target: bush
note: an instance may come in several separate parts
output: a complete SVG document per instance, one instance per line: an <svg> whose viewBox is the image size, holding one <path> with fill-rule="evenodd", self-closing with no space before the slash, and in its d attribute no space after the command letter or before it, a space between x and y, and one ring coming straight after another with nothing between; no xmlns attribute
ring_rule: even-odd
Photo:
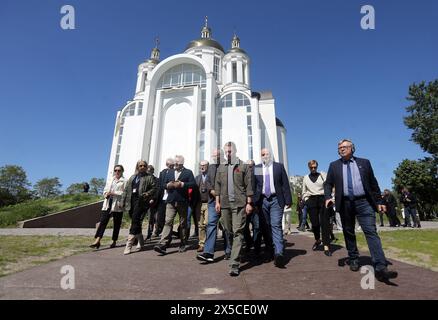
<svg viewBox="0 0 438 320"><path fill-rule="evenodd" d="M0 212L0 227L14 226L19 221L31 219L37 217L43 216L49 213L51 208L47 204L45 200L35 200L3 208Z"/></svg>
<svg viewBox="0 0 438 320"><path fill-rule="evenodd" d="M1 208L0 211L0 227L15 227L19 221L26 220L47 215L47 214L59 212L65 210L79 206L89 204L101 200L101 197L89 194L75 194L73 195L65 195L50 199L44 199L30 200L22 203Z"/></svg>

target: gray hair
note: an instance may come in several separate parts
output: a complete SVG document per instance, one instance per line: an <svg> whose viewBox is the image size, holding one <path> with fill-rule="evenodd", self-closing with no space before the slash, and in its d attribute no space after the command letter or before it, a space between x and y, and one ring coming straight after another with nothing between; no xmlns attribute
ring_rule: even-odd
<svg viewBox="0 0 438 320"><path fill-rule="evenodd" d="M181 155L176 155L175 158L175 163L178 159L180 163L183 164L184 164L184 157Z"/></svg>

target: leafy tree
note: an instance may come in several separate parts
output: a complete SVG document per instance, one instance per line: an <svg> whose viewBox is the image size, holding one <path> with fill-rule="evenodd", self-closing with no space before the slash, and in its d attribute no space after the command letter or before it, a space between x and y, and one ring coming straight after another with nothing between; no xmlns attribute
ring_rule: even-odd
<svg viewBox="0 0 438 320"><path fill-rule="evenodd" d="M15 198L12 194L11 195L7 189L0 188L0 207L11 205L16 203Z"/></svg>
<svg viewBox="0 0 438 320"><path fill-rule="evenodd" d="M78 194L83 193L83 184L85 183L73 183L66 189L66 193L69 194Z"/></svg>
<svg viewBox="0 0 438 320"><path fill-rule="evenodd" d="M103 193L103 190L105 186L105 179L101 178L92 178L89 183L90 185L90 192L94 194L99 195Z"/></svg>
<svg viewBox="0 0 438 320"><path fill-rule="evenodd" d="M61 194L61 190L60 189L62 185L60 182L58 177L53 177L55 178L44 178L40 180L34 185L34 189L38 197L43 198L48 198L60 195Z"/></svg>
<svg viewBox="0 0 438 320"><path fill-rule="evenodd" d="M424 81L417 85L415 83L409 87L409 96L406 98L414 103L406 109L410 114L404 118L404 122L407 127L413 131L411 140L420 145L423 150L431 154L435 160L438 159L438 79L426 85Z"/></svg>
<svg viewBox="0 0 438 320"><path fill-rule="evenodd" d="M303 179L305 178L302 176L295 176L293 180L293 181L290 182L292 192L297 194L302 192Z"/></svg>
<svg viewBox="0 0 438 320"><path fill-rule="evenodd" d="M28 188L30 184L27 179L26 173L22 167L14 165L6 165L0 168L0 189L4 189L0 194L3 200L7 202L11 195L15 204L31 198L31 193Z"/></svg>
<svg viewBox="0 0 438 320"><path fill-rule="evenodd" d="M413 194L415 194L418 200L418 206L420 217L428 219L433 217L434 213L438 211L438 181L437 162L431 158L426 158L421 160L403 160L394 172L395 176L393 179L394 188L399 194L404 186L408 187Z"/></svg>

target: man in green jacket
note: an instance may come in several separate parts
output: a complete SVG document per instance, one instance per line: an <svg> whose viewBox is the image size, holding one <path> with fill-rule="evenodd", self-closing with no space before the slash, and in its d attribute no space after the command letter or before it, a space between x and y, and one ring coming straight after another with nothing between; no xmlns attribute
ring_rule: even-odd
<svg viewBox="0 0 438 320"><path fill-rule="evenodd" d="M220 164L217 170L215 184L216 204L215 208L217 213L221 213L221 219L225 229L229 233L233 243L231 249L230 268L229 275L238 277L239 273L240 260L246 216L252 213L253 207L252 198L253 194L252 181L252 175L249 166L236 157L236 145L232 142L227 142L224 147L224 153L226 160L226 164Z"/></svg>

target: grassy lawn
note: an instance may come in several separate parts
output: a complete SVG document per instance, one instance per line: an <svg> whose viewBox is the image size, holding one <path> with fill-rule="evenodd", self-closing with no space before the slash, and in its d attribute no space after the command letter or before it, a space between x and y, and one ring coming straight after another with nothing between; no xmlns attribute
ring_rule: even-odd
<svg viewBox="0 0 438 320"><path fill-rule="evenodd" d="M387 257L425 268L435 271L438 271L438 230L400 230L398 231L384 231L379 233L385 253ZM359 248L362 252L368 249L363 233L357 233L357 239ZM342 234L338 234L338 238L343 240L339 243L343 245L345 244Z"/></svg>
<svg viewBox="0 0 438 320"><path fill-rule="evenodd" d="M49 199L43 199L31 200L15 205L0 208L0 227L16 227L18 222L21 221L38 217L83 205L92 203L101 200L101 196L89 194L76 194L74 195L64 195Z"/></svg>
<svg viewBox="0 0 438 320"><path fill-rule="evenodd" d="M57 260L75 254L92 250L87 246L93 242L92 237L84 236L64 236L60 237L56 236L0 236L0 277L9 274L24 270L34 266ZM106 239L104 237L103 244L111 242L110 238Z"/></svg>

